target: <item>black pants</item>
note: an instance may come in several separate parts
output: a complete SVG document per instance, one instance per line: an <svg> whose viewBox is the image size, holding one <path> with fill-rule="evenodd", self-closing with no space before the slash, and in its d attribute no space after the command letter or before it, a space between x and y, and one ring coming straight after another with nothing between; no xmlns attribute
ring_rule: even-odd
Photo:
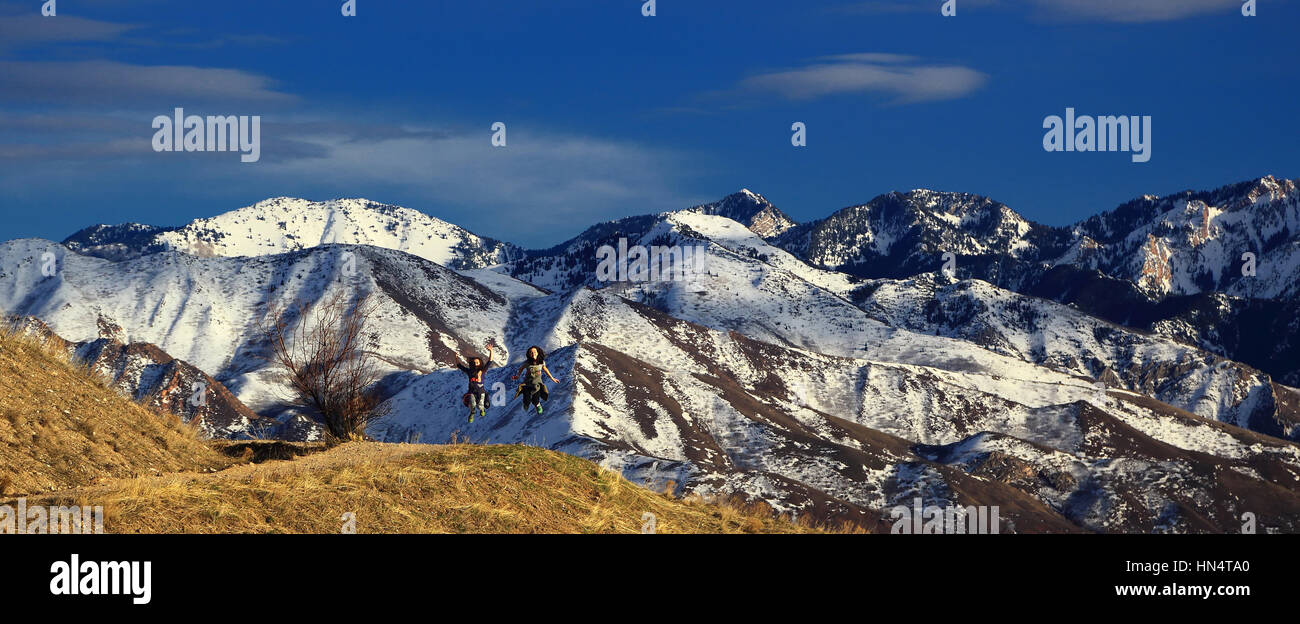
<svg viewBox="0 0 1300 624"><path fill-rule="evenodd" d="M525 384L522 391L523 397L523 405L526 407L536 404L540 406L540 402L548 400L549 394L547 389L544 384L540 384L533 385Z"/></svg>
<svg viewBox="0 0 1300 624"><path fill-rule="evenodd" d="M466 400L467 404L471 411L476 410L484 410L487 405L487 395L485 387L481 384L477 384L471 383L468 389Z"/></svg>

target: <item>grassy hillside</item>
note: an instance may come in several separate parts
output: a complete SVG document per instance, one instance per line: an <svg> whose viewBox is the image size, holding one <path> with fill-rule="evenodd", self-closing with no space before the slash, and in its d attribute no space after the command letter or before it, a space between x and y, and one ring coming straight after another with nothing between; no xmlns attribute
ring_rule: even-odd
<svg viewBox="0 0 1300 624"><path fill-rule="evenodd" d="M638 533L653 513L656 533L719 532L809 532L815 530L776 518L767 510L678 499L630 483L616 473L579 458L534 447L514 445L405 445L355 442L329 449L310 444L203 441L175 415L151 411L117 394L88 369L70 361L65 351L29 336L0 332L0 504L11 504L21 495L32 505L103 506L107 533L340 533L345 512L354 514L356 533Z"/></svg>
<svg viewBox="0 0 1300 624"><path fill-rule="evenodd" d="M90 484L106 478L128 477L180 470L199 471L223 468L231 462L196 438L194 432L175 416L153 412L117 394L88 369L73 362L57 345L43 343L35 338L0 330L0 496L31 494Z"/></svg>
<svg viewBox="0 0 1300 624"><path fill-rule="evenodd" d="M579 458L539 448L516 445L416 445L354 442L293 460L242 465L211 474L177 474L122 480L33 499L29 504L61 504L100 505L105 508L105 532L122 533L340 533L345 512L354 513L356 533L640 533L645 512L655 515L656 533L739 533L810 532L814 530L773 517L771 511L677 499L630 483L616 473Z"/></svg>

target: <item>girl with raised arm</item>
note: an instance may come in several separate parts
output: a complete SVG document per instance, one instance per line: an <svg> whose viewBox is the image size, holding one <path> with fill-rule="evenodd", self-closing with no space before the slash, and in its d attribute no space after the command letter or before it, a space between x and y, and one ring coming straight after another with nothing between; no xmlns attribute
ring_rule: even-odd
<svg viewBox="0 0 1300 624"><path fill-rule="evenodd" d="M472 356L467 365L461 363L459 354L455 354L457 368L468 376L468 390L463 399L463 403L470 408L468 422L473 424L476 409L480 416L484 416L487 403L487 393L483 381L484 374L492 365L493 344L489 343L487 347L487 362L476 356Z"/></svg>
<svg viewBox="0 0 1300 624"><path fill-rule="evenodd" d="M542 402L548 400L549 394L541 376L546 375L552 382L558 383L545 364L545 353L539 346L533 346L528 349L525 360L517 372L512 378L517 380L521 374L526 378L521 384L516 394L524 394L523 405L526 412L535 404L538 415L543 413Z"/></svg>

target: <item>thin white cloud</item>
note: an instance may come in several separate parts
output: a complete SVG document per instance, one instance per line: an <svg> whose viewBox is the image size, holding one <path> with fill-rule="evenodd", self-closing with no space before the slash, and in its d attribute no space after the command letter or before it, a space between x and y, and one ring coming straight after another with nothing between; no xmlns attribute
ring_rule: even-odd
<svg viewBox="0 0 1300 624"><path fill-rule="evenodd" d="M1213 13L1220 13L1226 16L1239 15L1242 2L1238 0L1029 0L1041 13L1052 17L1096 21L1128 22L1133 23L1178 20Z"/></svg>
<svg viewBox="0 0 1300 624"><path fill-rule="evenodd" d="M842 62L880 63L885 64L908 63L915 62L917 57L910 55L883 53L849 53L821 57L816 60Z"/></svg>
<svg viewBox="0 0 1300 624"><path fill-rule="evenodd" d="M105 42L119 39L125 33L139 27L135 25L101 21L75 16L60 16L53 19L39 15L38 8L22 15L0 15L0 48L27 44L79 42Z"/></svg>
<svg viewBox="0 0 1300 624"><path fill-rule="evenodd" d="M111 61L0 61L0 101L110 104L117 106L140 104L157 105L159 100L168 100L178 106L192 100L228 102L233 101L268 103L280 103L295 100L294 96L274 90L274 80L261 75L234 69L181 66L144 66Z"/></svg>
<svg viewBox="0 0 1300 624"><path fill-rule="evenodd" d="M872 14L923 13L939 13L941 2L937 0L932 1L906 0L865 0L835 7L833 11L843 13ZM981 8L1002 4L1001 0L957 0L957 4L959 15L962 9Z"/></svg>
<svg viewBox="0 0 1300 624"><path fill-rule="evenodd" d="M324 147L324 154L315 158L271 159L247 171L257 177L290 180L327 180L344 192L379 186L399 187L444 206L458 206L471 211L494 210L504 218L489 229L504 236L526 237L535 232L572 232L574 223L585 223L683 206L698 198L682 196L676 189L687 172L680 163L690 160L672 151L635 144L581 136L529 131L510 126L507 147L493 147L490 143L491 132L485 127L481 133L445 135L434 131L411 131L409 136L381 137L372 141L359 141L349 133L294 137Z"/></svg>
<svg viewBox="0 0 1300 624"><path fill-rule="evenodd" d="M926 64L911 56L879 53L857 53L823 57L804 67L761 74L744 79L738 85L738 90L748 92L773 93L792 100L806 100L835 95L877 93L891 96L899 103L953 99L966 96L983 86L989 78L986 74L964 66Z"/></svg>
<svg viewBox="0 0 1300 624"><path fill-rule="evenodd" d="M0 53L10 52L16 49L49 49L60 44L79 43L112 43L131 46L200 49L234 46L252 47L283 44L289 42L280 36L257 33L225 33L212 37L199 28L161 28L155 25L113 22L88 18L66 11L53 18L42 16L39 0L34 8L30 2L19 4L0 2ZM146 0L131 0L131 4L136 5Z"/></svg>
<svg viewBox="0 0 1300 624"><path fill-rule="evenodd" d="M964 11L994 9L1023 12L1030 11L1037 18L1058 21L1096 21L1134 23L1178 20L1214 13L1230 16L1240 11L1242 0L956 0L958 16ZM939 13L940 1L894 0L865 0L835 7L836 12L873 15L907 13Z"/></svg>
<svg viewBox="0 0 1300 624"><path fill-rule="evenodd" d="M151 150L148 136L136 139L116 139L90 143L33 144L13 143L0 143L0 161L16 161L23 162L37 160L44 162L80 162L93 161L106 158L137 157Z"/></svg>

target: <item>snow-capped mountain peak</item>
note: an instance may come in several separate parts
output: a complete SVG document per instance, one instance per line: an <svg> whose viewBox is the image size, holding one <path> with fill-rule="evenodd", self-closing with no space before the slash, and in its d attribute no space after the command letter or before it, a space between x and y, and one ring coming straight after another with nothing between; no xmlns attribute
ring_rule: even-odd
<svg viewBox="0 0 1300 624"><path fill-rule="evenodd" d="M400 250L455 269L474 269L503 263L522 256L523 250L511 244L476 235L463 228L419 211L360 198L337 199L320 202L290 197L276 197L212 217L197 219L179 228L158 228L151 226L98 226L84 230L66 241L69 248L84 254L120 260L169 249L204 257L262 256L295 251L327 244L356 244Z"/></svg>
<svg viewBox="0 0 1300 624"><path fill-rule="evenodd" d="M715 202L692 207L686 211L725 217L743 224L763 238L775 237L794 227L798 224L786 215L764 197L746 188L740 190Z"/></svg>

